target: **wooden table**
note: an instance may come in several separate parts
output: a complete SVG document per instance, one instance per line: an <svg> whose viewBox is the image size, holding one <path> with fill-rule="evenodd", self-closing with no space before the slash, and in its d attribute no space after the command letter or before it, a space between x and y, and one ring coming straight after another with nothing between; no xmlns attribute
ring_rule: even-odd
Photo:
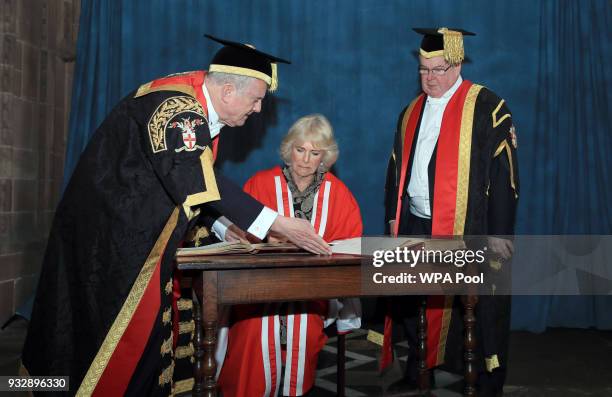
<svg viewBox="0 0 612 397"><path fill-rule="evenodd" d="M177 258L178 269L186 276L192 278L192 287L202 304L198 305L194 300L194 318L196 323L195 346L194 386L193 396L216 396L216 364L214 356L216 345L218 306L227 305L281 301L314 300L348 297L358 297L373 296L362 291L362 260L369 260L365 257L350 255L319 256L307 254L248 255L235 255L188 257ZM476 374L474 366L475 357L474 308L478 297L471 296L463 300L466 311L464 316L466 333L465 339L466 381L465 396L475 396L475 388ZM429 377L425 365L425 338L426 334L425 307L423 302L419 318L419 366L421 391L429 391ZM399 292L390 289L377 295L399 295Z"/></svg>

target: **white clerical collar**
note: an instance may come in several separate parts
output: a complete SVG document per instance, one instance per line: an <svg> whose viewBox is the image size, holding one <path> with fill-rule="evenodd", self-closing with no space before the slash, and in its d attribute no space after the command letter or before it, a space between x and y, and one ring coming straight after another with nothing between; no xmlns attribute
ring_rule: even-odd
<svg viewBox="0 0 612 397"><path fill-rule="evenodd" d="M459 76L457 80L451 88L447 91L439 98L433 98L428 96L427 101L431 103L447 103L450 99L455 93L463 81L463 80L461 76Z"/></svg>
<svg viewBox="0 0 612 397"><path fill-rule="evenodd" d="M219 134L221 129L226 125L219 121L219 117L213 106L210 96L205 83L202 83L202 90L204 94L206 100L208 117L208 125L210 133L211 139L213 139Z"/></svg>

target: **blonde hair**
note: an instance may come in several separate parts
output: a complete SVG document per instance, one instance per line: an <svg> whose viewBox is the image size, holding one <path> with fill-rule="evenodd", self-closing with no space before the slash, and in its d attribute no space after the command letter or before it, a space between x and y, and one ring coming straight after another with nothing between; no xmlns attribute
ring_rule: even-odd
<svg viewBox="0 0 612 397"><path fill-rule="evenodd" d="M287 134L283 139L280 146L280 155L282 160L290 166L292 146L297 142L312 142L313 146L318 149L324 151L321 165L322 164L325 170L329 169L337 160L339 153L338 146L333 133L333 129L326 117L320 114L311 114L300 118L292 125Z"/></svg>

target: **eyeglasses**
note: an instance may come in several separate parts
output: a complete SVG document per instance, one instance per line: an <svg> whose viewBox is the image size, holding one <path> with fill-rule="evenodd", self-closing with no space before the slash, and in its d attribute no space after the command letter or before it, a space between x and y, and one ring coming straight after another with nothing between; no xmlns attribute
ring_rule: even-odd
<svg viewBox="0 0 612 397"><path fill-rule="evenodd" d="M418 69L418 73L425 76L429 74L429 72L431 72L435 75L437 76L441 76L445 74L452 66L453 65L449 65L449 66L445 68L441 67L437 67L432 69L430 69L420 66Z"/></svg>

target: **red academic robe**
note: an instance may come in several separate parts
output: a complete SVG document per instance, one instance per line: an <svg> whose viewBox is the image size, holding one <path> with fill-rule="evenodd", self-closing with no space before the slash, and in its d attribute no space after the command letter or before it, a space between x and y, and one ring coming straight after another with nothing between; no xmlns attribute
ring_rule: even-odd
<svg viewBox="0 0 612 397"><path fill-rule="evenodd" d="M290 303L287 314L287 343L286 354L281 348L279 331L280 327L279 313L274 304L264 305L263 314L261 305L237 306L232 314L233 320L229 331L227 351L218 382L224 396L276 396L279 392L283 355L285 363L284 386L281 395L300 396L307 392L314 384L318 355L327 339L323 331L323 318L327 313L327 302ZM328 171L316 195L311 223L319 235L326 241L362 236L362 223L358 204L348 188L337 178ZM277 167L259 172L246 182L243 189L265 205L285 216L294 217L291 194L281 168Z"/></svg>

